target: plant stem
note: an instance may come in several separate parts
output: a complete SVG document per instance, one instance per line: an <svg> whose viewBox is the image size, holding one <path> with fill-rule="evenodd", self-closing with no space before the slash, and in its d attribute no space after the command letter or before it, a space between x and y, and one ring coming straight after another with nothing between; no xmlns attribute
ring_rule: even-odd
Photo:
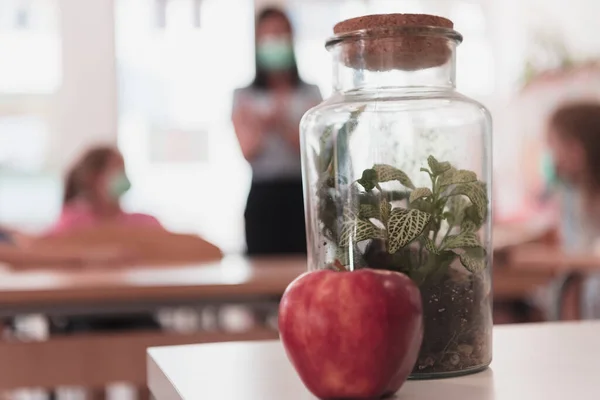
<svg viewBox="0 0 600 400"><path fill-rule="evenodd" d="M378 190L380 194L380 201L389 201L386 197L385 193L379 184L378 182L375 186Z"/></svg>
<svg viewBox="0 0 600 400"><path fill-rule="evenodd" d="M438 215L437 205L438 199L437 176L431 176L432 184L432 203L434 207L434 221L435 227L433 235L433 242L435 245L440 227L440 223Z"/></svg>
<svg viewBox="0 0 600 400"><path fill-rule="evenodd" d="M453 226L449 226L447 231L442 240L442 243L446 240L452 230Z"/></svg>
<svg viewBox="0 0 600 400"><path fill-rule="evenodd" d="M437 238L439 230L439 228L437 228L437 221L436 223L436 229L434 231L433 238L432 240L435 245Z"/></svg>

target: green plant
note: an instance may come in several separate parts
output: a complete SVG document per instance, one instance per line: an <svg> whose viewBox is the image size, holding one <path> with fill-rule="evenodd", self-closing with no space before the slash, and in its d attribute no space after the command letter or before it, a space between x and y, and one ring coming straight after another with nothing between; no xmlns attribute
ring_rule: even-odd
<svg viewBox="0 0 600 400"><path fill-rule="evenodd" d="M448 162L439 161L433 156L429 156L421 171L428 175L431 183L430 187L416 187L406 173L391 165L377 164L363 171L361 178L353 182L348 181L348 174L335 168L334 161L336 155L345 154L348 138L355 126L358 114L354 113L338 132L336 148L331 145L320 163L321 178L319 182L319 215L324 235L337 246L335 266L340 269L368 267L399 270L407 274L420 284L430 278L442 276L457 258L470 273L477 273L485 268L487 255L477 233L488 217L488 201L486 185L471 171L456 169ZM392 191L384 189L392 182L398 182L404 190ZM368 241L366 248L360 244Z"/></svg>
<svg viewBox="0 0 600 400"><path fill-rule="evenodd" d="M529 53L526 58L521 75L520 82L522 86L526 86L543 74L553 71L564 71L579 64L585 63L585 60L576 60L571 53L563 40L555 35L550 35L539 32L532 38L530 45Z"/></svg>

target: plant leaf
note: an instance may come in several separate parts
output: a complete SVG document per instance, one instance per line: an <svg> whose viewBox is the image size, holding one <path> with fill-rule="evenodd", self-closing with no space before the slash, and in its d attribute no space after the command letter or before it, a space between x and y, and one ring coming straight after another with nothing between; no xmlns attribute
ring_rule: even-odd
<svg viewBox="0 0 600 400"><path fill-rule="evenodd" d="M353 133L358 125L358 120L360 115L362 114L366 107L366 105L363 105L356 110L350 113L350 117L342 126L338 132L339 134L348 136Z"/></svg>
<svg viewBox="0 0 600 400"><path fill-rule="evenodd" d="M380 182L387 182L396 180L400 182L402 185L411 189L415 189L414 185L406 173L401 170L386 164L376 164L372 167L377 173L379 183Z"/></svg>
<svg viewBox="0 0 600 400"><path fill-rule="evenodd" d="M344 180L348 181L351 169L351 157L348 156L350 140L352 135L356 129L359 123L359 118L366 106L362 106L355 111L350 113L348 120L343 124L337 132L337 135L334 141L332 141L336 155L337 164L336 167L338 180Z"/></svg>
<svg viewBox="0 0 600 400"><path fill-rule="evenodd" d="M363 171L362 176L361 178L357 180L358 183L365 188L366 191L371 191L377 185L378 181L378 173L373 169L367 169Z"/></svg>
<svg viewBox="0 0 600 400"><path fill-rule="evenodd" d="M465 213L465 209L470 206L470 202L465 197L461 196L451 196L447 203L449 207L449 211L450 217L447 217L448 223L452 226L461 224L464 218Z"/></svg>
<svg viewBox="0 0 600 400"><path fill-rule="evenodd" d="M430 155L427 161L433 175L437 176L445 172L451 168L451 166L449 162L438 162L434 156Z"/></svg>
<svg viewBox="0 0 600 400"><path fill-rule="evenodd" d="M380 201L379 204L360 204L360 209L359 214L360 218L367 220L373 218L381 220L382 222L386 222L388 220L392 207L390 203L386 201Z"/></svg>
<svg viewBox="0 0 600 400"><path fill-rule="evenodd" d="M369 222L355 217L353 220L346 220L343 225L338 244L343 247L348 247L351 243L355 243L382 236L377 232L377 228Z"/></svg>
<svg viewBox="0 0 600 400"><path fill-rule="evenodd" d="M421 199L417 199L410 203L410 208L419 210L423 212L432 213L434 208L433 204L425 200Z"/></svg>
<svg viewBox="0 0 600 400"><path fill-rule="evenodd" d="M336 149L340 160L349 160L346 156L348 142L351 135L357 126L360 114L365 110L366 106L362 106L355 111L351 113L347 121L338 129L339 124L332 125L325 127L321 137L320 165L315 166L321 170L318 185L318 195L319 199L318 206L318 216L322 224L321 230L324 236L333 241L337 241L339 237L340 224L338 223L339 211L339 200L341 195L338 190L333 190L336 186L341 187L348 184L348 179L345 175L351 167L346 163L337 165L337 174L333 167L333 156ZM337 136L335 140L332 139L337 131Z"/></svg>
<svg viewBox="0 0 600 400"><path fill-rule="evenodd" d="M393 254L414 240L421 235L426 226L432 218L431 214L414 209L407 210L407 209L396 208L392 210L387 226L388 230L389 252Z"/></svg>
<svg viewBox="0 0 600 400"><path fill-rule="evenodd" d="M421 187L422 188L417 188L411 192L409 200L410 204L411 203L418 199L431 196L432 194L431 190L429 188Z"/></svg>
<svg viewBox="0 0 600 400"><path fill-rule="evenodd" d="M473 273L477 273L485 269L485 260L472 257L466 253L459 255L461 263L469 272Z"/></svg>
<svg viewBox="0 0 600 400"><path fill-rule="evenodd" d="M484 247L480 246L476 247L467 248L463 249L465 253L468 253L471 257L478 258L485 258L487 254L487 253Z"/></svg>
<svg viewBox="0 0 600 400"><path fill-rule="evenodd" d="M464 232L475 232L478 230L478 226L472 221L468 219L466 219L462 221L461 226L461 231Z"/></svg>
<svg viewBox="0 0 600 400"><path fill-rule="evenodd" d="M448 183L445 183L451 181L453 177L457 172L457 170L453 167L451 167L451 168L440 175L438 179L438 183L443 187Z"/></svg>
<svg viewBox="0 0 600 400"><path fill-rule="evenodd" d="M434 254L438 254L438 250L436 247L434 242L428 237L426 237L425 240L425 247L427 251Z"/></svg>
<svg viewBox="0 0 600 400"><path fill-rule="evenodd" d="M468 248L481 247L481 243L477 235L473 232L468 231L466 232L462 232L457 235L451 235L446 238L440 246L445 249L449 249Z"/></svg>
<svg viewBox="0 0 600 400"><path fill-rule="evenodd" d="M450 251L444 251L435 256L435 260L434 269L428 274L428 279L435 281L440 281L447 272L449 267L452 263L457 258L456 254Z"/></svg>
<svg viewBox="0 0 600 400"><path fill-rule="evenodd" d="M472 273L476 273L480 272L485 269L486 265L486 253L484 248L480 247L478 248L466 249L464 253L458 255L459 256L461 263L468 271Z"/></svg>
<svg viewBox="0 0 600 400"><path fill-rule="evenodd" d="M450 228L454 225L455 221L455 217L454 214L448 211L442 214L442 218L446 220L447 221Z"/></svg>
<svg viewBox="0 0 600 400"><path fill-rule="evenodd" d="M360 206L360 210L359 214L360 218L366 219L375 218L379 218L380 214L380 211L378 207L374 205L370 204L361 204Z"/></svg>
<svg viewBox="0 0 600 400"><path fill-rule="evenodd" d="M466 208L464 212L464 217L463 221L467 221L468 220L473 222L477 228L481 227L484 221L485 220L481 217L477 208L475 205L472 204Z"/></svg>
<svg viewBox="0 0 600 400"><path fill-rule="evenodd" d="M445 172L441 175L438 182L441 187L445 187L450 185L455 184L469 183L477 181L477 176L474 172L466 170L458 170L451 168Z"/></svg>
<svg viewBox="0 0 600 400"><path fill-rule="evenodd" d="M320 143L321 150L320 155L316 155L316 153L313 148L313 152L315 152L315 159L318 165L318 169L320 173L326 172L330 165L333 154L333 146L330 140L334 130L334 125L328 125L321 134Z"/></svg>
<svg viewBox="0 0 600 400"><path fill-rule="evenodd" d="M384 201L380 203L380 219L386 224L390 216L392 210L392 206L389 202L385 201Z"/></svg>
<svg viewBox="0 0 600 400"><path fill-rule="evenodd" d="M478 183L480 182L471 182L473 183L458 184L452 191L449 195L452 196L460 195L464 195L468 197L471 202L475 207L478 216L481 221L483 221L487 218L488 201L486 192L483 186Z"/></svg>

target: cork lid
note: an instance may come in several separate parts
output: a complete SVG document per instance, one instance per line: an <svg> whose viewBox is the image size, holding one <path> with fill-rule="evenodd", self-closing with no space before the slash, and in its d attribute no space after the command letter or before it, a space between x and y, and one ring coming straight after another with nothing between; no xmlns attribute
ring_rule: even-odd
<svg viewBox="0 0 600 400"><path fill-rule="evenodd" d="M442 65L447 62L452 55L452 49L449 45L449 39L457 43L462 41L462 36L457 32L453 30L453 21L439 16L420 14L381 14L358 17L346 20L334 25L334 32L335 36L328 41L327 48L343 42L342 51L343 62L351 67L379 71L385 71L393 69L410 70L418 70Z"/></svg>

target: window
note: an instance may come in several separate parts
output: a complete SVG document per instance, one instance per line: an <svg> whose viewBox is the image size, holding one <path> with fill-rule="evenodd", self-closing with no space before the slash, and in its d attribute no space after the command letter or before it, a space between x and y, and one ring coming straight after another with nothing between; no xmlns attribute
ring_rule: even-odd
<svg viewBox="0 0 600 400"><path fill-rule="evenodd" d="M39 170L43 165L49 131L47 113L50 106L50 95L56 91L61 82L60 41L57 23L58 19L58 11L54 0L2 0L0 5L0 163L6 168L30 170Z"/></svg>
<svg viewBox="0 0 600 400"><path fill-rule="evenodd" d="M117 0L116 5L116 44L119 92L119 145L126 158L134 188L128 202L137 209L146 209L158 216L170 229L200 232L227 251L240 251L244 242L242 218L250 177L248 168L240 154L230 120L233 89L248 84L254 72L253 51L254 13L253 0Z"/></svg>
<svg viewBox="0 0 600 400"><path fill-rule="evenodd" d="M0 5L0 224L17 227L22 230L39 231L53 221L60 209L60 178L44 172L51 128L51 116L54 96L62 82L61 43L58 23L59 13L56 0L1 0Z"/></svg>
<svg viewBox="0 0 600 400"><path fill-rule="evenodd" d="M1 0L0 5L0 61L0 94L17 93L37 94L52 93L57 89L61 82L60 39L57 25L58 19L58 11L54 0Z"/></svg>

